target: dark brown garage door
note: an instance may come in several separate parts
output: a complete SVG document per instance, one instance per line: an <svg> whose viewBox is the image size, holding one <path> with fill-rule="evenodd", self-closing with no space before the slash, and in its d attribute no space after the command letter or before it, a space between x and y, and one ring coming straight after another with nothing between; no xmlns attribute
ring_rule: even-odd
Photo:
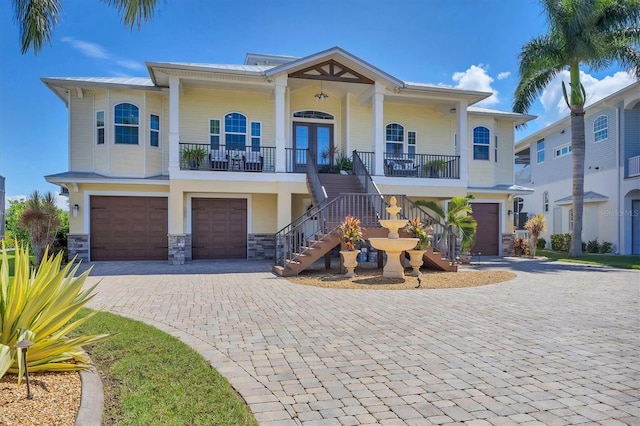
<svg viewBox="0 0 640 426"><path fill-rule="evenodd" d="M499 255L499 204L495 203L472 203L473 215L478 224L477 229L475 245L471 250L471 253L485 255Z"/></svg>
<svg viewBox="0 0 640 426"><path fill-rule="evenodd" d="M168 199L164 197L126 197L104 196L91 196L90 200L91 256L91 261L106 260L166 260L168 256L168 244L167 240L168 224Z"/></svg>
<svg viewBox="0 0 640 426"><path fill-rule="evenodd" d="M247 199L211 199L193 198L192 203L192 253L193 259L247 259Z"/></svg>

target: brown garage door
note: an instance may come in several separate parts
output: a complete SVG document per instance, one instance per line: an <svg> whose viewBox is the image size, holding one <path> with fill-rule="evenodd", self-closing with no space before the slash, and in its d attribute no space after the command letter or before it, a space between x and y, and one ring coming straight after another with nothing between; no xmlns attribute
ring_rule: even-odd
<svg viewBox="0 0 640 426"><path fill-rule="evenodd" d="M472 253L478 253L482 255L499 255L499 204L495 203L472 203L473 215L478 224L477 229L475 245L471 250Z"/></svg>
<svg viewBox="0 0 640 426"><path fill-rule="evenodd" d="M127 197L105 196L90 196L90 228L91 260L166 260L168 256L168 244L167 240L168 226L168 199L164 197Z"/></svg>
<svg viewBox="0 0 640 426"><path fill-rule="evenodd" d="M247 259L247 199L211 199L193 198L192 203L192 253L193 259Z"/></svg>

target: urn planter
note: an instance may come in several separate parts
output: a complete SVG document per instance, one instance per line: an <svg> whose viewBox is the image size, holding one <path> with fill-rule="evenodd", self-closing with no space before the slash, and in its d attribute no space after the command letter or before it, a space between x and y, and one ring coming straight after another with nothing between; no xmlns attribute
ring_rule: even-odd
<svg viewBox="0 0 640 426"><path fill-rule="evenodd" d="M354 273L354 270L357 265L357 257L361 250L341 250L340 253L342 258L342 262L347 271L344 276L348 278L353 277Z"/></svg>
<svg viewBox="0 0 640 426"><path fill-rule="evenodd" d="M423 256L426 250L408 250L410 258L410 265L413 269L412 273L414 276L418 276L419 270L423 263Z"/></svg>

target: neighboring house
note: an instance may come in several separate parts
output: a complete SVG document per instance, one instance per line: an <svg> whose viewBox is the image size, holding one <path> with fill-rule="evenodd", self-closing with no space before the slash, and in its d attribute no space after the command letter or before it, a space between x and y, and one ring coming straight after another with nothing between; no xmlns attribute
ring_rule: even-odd
<svg viewBox="0 0 640 426"><path fill-rule="evenodd" d="M361 165L359 179L369 173L382 194L406 195L410 199L432 199L444 203L453 196L475 194L474 210L480 228L474 252L497 255L510 251L512 229L508 214L513 196L532 191L514 185L514 127L534 117L470 106L492 94L424 84L404 82L336 46L303 58L248 54L244 64L234 65L147 62L150 78L45 78L41 79L69 108L69 170L45 179L69 190L70 219L69 252L86 260L165 259L177 265L191 259L237 258L274 258L276 247L274 235L318 202L318 192L310 190L315 173L330 170L330 156L342 154Z"/></svg>
<svg viewBox="0 0 640 426"><path fill-rule="evenodd" d="M583 241L599 240L612 243L614 252L622 254L640 254L640 81L629 86L585 108L585 175L584 188ZM516 183L533 187L536 193L517 198L513 209L530 215L542 212L546 217L548 231L542 236L549 241L550 234L571 233L573 224L572 199L572 155L570 118L565 118L517 142L516 147L516 163L526 165L516 173Z"/></svg>

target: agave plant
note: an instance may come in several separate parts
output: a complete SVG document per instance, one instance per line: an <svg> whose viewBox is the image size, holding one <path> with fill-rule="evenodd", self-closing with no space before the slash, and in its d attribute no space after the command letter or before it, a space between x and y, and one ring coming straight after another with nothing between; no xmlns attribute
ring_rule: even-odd
<svg viewBox="0 0 640 426"><path fill-rule="evenodd" d="M75 314L93 297L92 293L96 286L83 290L83 285L90 270L76 277L79 265L71 262L61 269L62 253L49 258L47 250L39 267L33 269L29 263L29 254L27 249L16 243L14 277L9 277L9 264L7 254L3 242L0 269L0 378L8 372L17 374L20 381L23 374L22 353L15 348L15 344L25 339L35 343L28 349L27 362L30 371L69 371L89 368L89 360L82 349L83 345L95 344L106 339L111 335L96 335L68 337L72 331L93 315L71 322Z"/></svg>

